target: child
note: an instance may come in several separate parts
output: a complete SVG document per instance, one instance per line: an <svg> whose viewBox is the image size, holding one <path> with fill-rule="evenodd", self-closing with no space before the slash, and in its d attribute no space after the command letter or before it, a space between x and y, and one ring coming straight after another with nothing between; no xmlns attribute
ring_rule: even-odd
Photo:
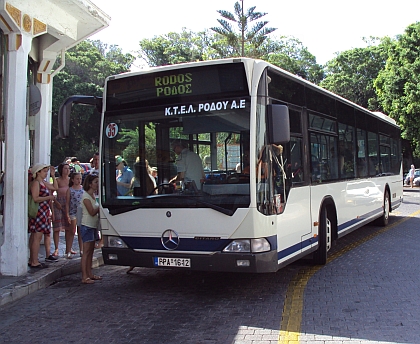
<svg viewBox="0 0 420 344"><path fill-rule="evenodd" d="M98 182L98 176L93 174L87 176L83 184L84 193L82 197L82 215L81 228L80 232L83 240L83 251L84 253L81 260L82 280L82 284L93 284L97 280L101 280L102 276L97 276L92 273L92 264L95 241L99 240L98 232L97 228L98 224L98 219L99 205L96 200L95 194L98 190L99 183Z"/></svg>
<svg viewBox="0 0 420 344"><path fill-rule="evenodd" d="M70 225L69 230L71 237L68 241L66 239L66 254L68 259L72 259L71 249L71 245L73 241L76 230L76 226L77 228L79 246L80 254L82 258L83 252L83 244L79 226L77 226L77 220L76 218L77 210L80 204L84 191L82 185L82 177L81 173L72 173L70 177L69 187L67 191L66 198L66 212L68 221Z"/></svg>
<svg viewBox="0 0 420 344"><path fill-rule="evenodd" d="M75 253L71 248L74 236L70 234L69 224L67 220L66 205L66 196L69 186L69 181L70 169L69 165L65 163L61 163L58 167L58 172L60 176L56 179L58 186L56 198L54 201L52 210L53 216L53 236L55 248L53 255L55 257L59 257L59 239L60 231L65 231L66 246L66 255L70 252ZM70 244L69 250L67 248Z"/></svg>

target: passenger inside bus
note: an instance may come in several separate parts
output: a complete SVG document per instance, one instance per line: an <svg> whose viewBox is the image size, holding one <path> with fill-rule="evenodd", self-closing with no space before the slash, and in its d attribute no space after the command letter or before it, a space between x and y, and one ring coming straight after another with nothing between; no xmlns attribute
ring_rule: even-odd
<svg viewBox="0 0 420 344"><path fill-rule="evenodd" d="M123 196L127 195L129 193L130 189L130 184L133 177L133 173L132 171L128 166L125 160L122 156L118 155L116 157L115 155L116 167L116 180L118 195Z"/></svg>
<svg viewBox="0 0 420 344"><path fill-rule="evenodd" d="M250 174L250 167L249 154L249 150L246 150L243 155L242 158L242 166L239 162L236 166L236 172L238 173L242 173L248 175Z"/></svg>
<svg viewBox="0 0 420 344"><path fill-rule="evenodd" d="M204 157L203 161L204 171L206 172L210 172L211 170L211 157L207 155L207 156Z"/></svg>
<svg viewBox="0 0 420 344"><path fill-rule="evenodd" d="M149 195L156 192L156 182L153 176L149 172L148 161L142 164L138 157L134 167L134 175L131 181L130 186L130 190L129 195L136 196L140 196L141 194L140 190L141 186L141 169L143 172L146 177L146 189L147 195Z"/></svg>

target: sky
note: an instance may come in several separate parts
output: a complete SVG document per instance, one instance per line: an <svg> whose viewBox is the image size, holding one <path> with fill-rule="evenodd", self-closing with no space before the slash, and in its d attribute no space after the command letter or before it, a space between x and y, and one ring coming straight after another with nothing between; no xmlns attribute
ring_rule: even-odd
<svg viewBox="0 0 420 344"><path fill-rule="evenodd" d="M255 12L267 13L261 20L269 21L267 27L278 28L271 34L272 38L283 36L294 36L316 57L317 63L324 64L335 57L336 53L364 46L363 37L394 37L403 33L406 27L420 20L420 0L412 0L387 1L381 0L354 0L350 1L336 0L244 0L245 9L256 6ZM91 0L94 4L111 17L110 26L89 38L98 39L105 43L118 45L124 53L131 53L136 56L140 40L166 34L170 32L181 32L183 27L198 32L219 25L217 19L221 18L216 10L226 10L234 13L234 1L218 0L201 1L197 0L118 0Z"/></svg>

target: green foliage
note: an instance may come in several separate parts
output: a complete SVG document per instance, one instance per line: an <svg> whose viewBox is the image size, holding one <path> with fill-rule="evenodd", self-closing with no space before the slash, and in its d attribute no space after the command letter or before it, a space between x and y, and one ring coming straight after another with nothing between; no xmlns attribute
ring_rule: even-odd
<svg viewBox="0 0 420 344"><path fill-rule="evenodd" d="M155 37L151 39L144 39L139 42L140 50L138 51L139 57L146 61L149 66L157 66L205 60L209 58L209 52L207 51L208 41L209 40L208 33L202 32L197 34L185 28L183 28L181 33L171 32L167 34Z"/></svg>
<svg viewBox="0 0 420 344"><path fill-rule="evenodd" d="M326 78L321 82L321 86L331 91L364 107L374 111L383 111L378 101L374 86L374 82L380 71L384 68L388 55L388 48L392 45L392 41L388 38L384 38L380 40L376 38L372 38L366 43L370 44L365 48L357 48L339 53L335 58L327 63L325 68ZM373 45L378 42L379 40L379 44Z"/></svg>
<svg viewBox="0 0 420 344"><path fill-rule="evenodd" d="M375 85L379 100L385 112L395 119L402 129L402 137L411 141L413 151L415 156L420 157L420 121L418 120L420 113L420 23L418 22L407 27L404 34L398 36L396 42L389 50L389 56L384 69L380 72L378 77L375 82Z"/></svg>
<svg viewBox="0 0 420 344"><path fill-rule="evenodd" d="M267 28L268 21L258 21L252 27L250 24L266 15L267 13L255 12L256 5L244 11L243 0L239 1L234 4L235 15L228 11L222 10L217 11L223 19L217 19L221 27L213 27L210 29L223 37L226 43L232 50L229 57L234 57L243 56L257 58L261 58L261 53L260 49L269 34L276 30L275 28ZM237 25L239 32L235 31L232 26L231 22ZM218 46L216 45L213 47L217 50Z"/></svg>
<svg viewBox="0 0 420 344"><path fill-rule="evenodd" d="M226 38L218 34L208 31L196 33L188 31L184 28L181 34L174 33L143 40L139 43L141 48L138 57L144 59L150 66L154 66L206 60L224 58L235 55L234 48L229 45ZM272 39L268 39L263 42L259 48L259 56L263 59L268 61L288 71L312 82L319 83L323 77L323 73L322 66L318 65L315 58L300 41L292 37L281 37L276 40Z"/></svg>
<svg viewBox="0 0 420 344"><path fill-rule="evenodd" d="M125 148L122 150L124 159L129 162L134 163L139 155L139 131L138 127L135 129L122 128L120 131L120 135L118 142L124 146ZM145 156L149 159L149 163L154 163L156 159L156 143L155 126L152 122L145 126Z"/></svg>
<svg viewBox="0 0 420 344"><path fill-rule="evenodd" d="M288 71L293 74L297 75L316 84L319 84L323 77L323 71L322 66L316 63L316 59L299 40L293 37L281 37L277 40L267 39L263 45L261 50L263 54L261 58Z"/></svg>
<svg viewBox="0 0 420 344"><path fill-rule="evenodd" d="M99 41L84 41L66 52L66 65L54 78L52 111L56 114L62 102L69 96L79 94L83 95L102 96L104 83L107 76L127 71L135 57L129 54L122 54L121 49L113 45L109 47ZM60 140L56 138L58 131L57 115L53 117L52 132L51 162L55 165L63 161L66 156L77 156L80 161L91 158L93 153L98 150L100 127L100 115L94 108L85 106L75 105L72 110L70 136L68 140Z"/></svg>

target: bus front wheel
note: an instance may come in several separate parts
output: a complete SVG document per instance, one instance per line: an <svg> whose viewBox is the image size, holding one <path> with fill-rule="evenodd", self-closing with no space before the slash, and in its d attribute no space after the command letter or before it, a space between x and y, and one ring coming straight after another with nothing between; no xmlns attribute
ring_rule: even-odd
<svg viewBox="0 0 420 344"><path fill-rule="evenodd" d="M325 265L327 261L327 253L331 247L332 237L332 223L329 216L331 215L326 206L323 206L320 215L319 227L318 238L318 249L314 252L313 261L315 265Z"/></svg>
<svg viewBox="0 0 420 344"><path fill-rule="evenodd" d="M376 224L380 225L381 226L387 226L389 222L390 206L390 199L389 192L387 189L384 194L383 208L383 212L381 216L377 219Z"/></svg>

